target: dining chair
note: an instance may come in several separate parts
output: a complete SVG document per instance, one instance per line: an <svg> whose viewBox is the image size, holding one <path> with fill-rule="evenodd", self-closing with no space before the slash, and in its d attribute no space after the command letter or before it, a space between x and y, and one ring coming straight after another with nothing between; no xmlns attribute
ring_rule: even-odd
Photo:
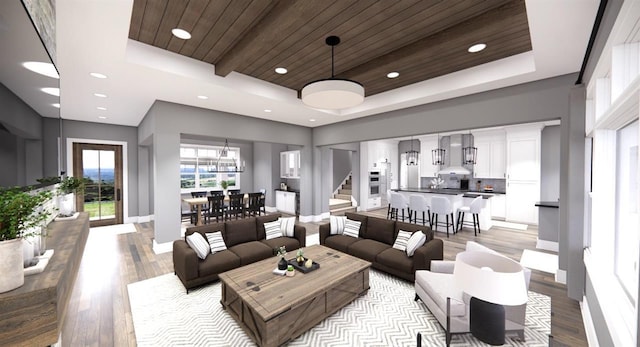
<svg viewBox="0 0 640 347"><path fill-rule="evenodd" d="M191 218L190 220L191 224L196 225L197 221L197 205L191 205ZM194 198L202 198L207 196L207 192L205 191L203 192L191 192L191 197ZM208 209L208 204L202 204L200 207L202 213L206 212Z"/></svg>
<svg viewBox="0 0 640 347"><path fill-rule="evenodd" d="M242 219L244 216L244 194L238 193L233 194L229 193L229 205L226 212L228 220L232 218L230 217L234 215L237 220L239 215Z"/></svg>
<svg viewBox="0 0 640 347"><path fill-rule="evenodd" d="M215 218L216 222L220 222L220 220L225 221L225 215L226 207L224 204L224 197L225 196L221 195L208 196L209 205L209 209L205 215L205 223L210 223L212 218Z"/></svg>
<svg viewBox="0 0 640 347"><path fill-rule="evenodd" d="M261 194L259 205L259 214L264 213L266 216L266 205L265 207L266 199L266 189L263 188L259 190Z"/></svg>
<svg viewBox="0 0 640 347"><path fill-rule="evenodd" d="M210 195L213 196L224 196L224 191L220 190L212 190L211 192L210 190Z"/></svg>
<svg viewBox="0 0 640 347"><path fill-rule="evenodd" d="M259 193L249 193L248 196L248 204L247 211L246 211L248 216L256 216L260 215L260 202L262 194L262 193L257 192Z"/></svg>
<svg viewBox="0 0 640 347"><path fill-rule="evenodd" d="M228 192L229 195L234 194L240 194L241 192L241 190L239 189L229 189Z"/></svg>

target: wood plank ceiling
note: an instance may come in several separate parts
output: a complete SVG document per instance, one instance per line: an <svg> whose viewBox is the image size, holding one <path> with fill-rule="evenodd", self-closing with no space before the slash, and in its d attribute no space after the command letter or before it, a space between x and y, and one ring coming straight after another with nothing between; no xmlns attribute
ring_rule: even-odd
<svg viewBox="0 0 640 347"><path fill-rule="evenodd" d="M306 83L331 76L331 48L324 43L327 36L338 35L342 42L335 49L335 77L352 79L364 85L367 96L373 95L453 72L532 50L524 0L469 0L425 1L333 0L134 0L129 38L215 65L216 75L224 76L234 71L292 89L300 91ZM174 27L190 31L192 38L186 41L175 37L170 32ZM467 48L478 42L486 43L488 48L478 53L468 53ZM289 72L283 76L274 72L275 67L285 67ZM391 71L399 71L400 77L393 79L385 77Z"/></svg>

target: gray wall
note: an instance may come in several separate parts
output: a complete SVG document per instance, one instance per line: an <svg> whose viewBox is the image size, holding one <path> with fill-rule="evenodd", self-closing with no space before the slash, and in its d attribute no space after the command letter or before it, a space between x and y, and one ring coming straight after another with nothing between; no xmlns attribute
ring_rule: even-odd
<svg viewBox="0 0 640 347"><path fill-rule="evenodd" d="M310 215L312 207L312 167L311 130L304 127L198 108L161 101L156 101L152 106L138 128L140 140L152 137L154 166L151 171L154 180L155 242L164 243L180 238L180 201L176 199L165 199L171 196L180 197L179 172L179 148L181 135L200 136L232 139L242 141L277 143L301 146L300 215Z"/></svg>
<svg viewBox="0 0 640 347"><path fill-rule="evenodd" d="M5 130L0 129L0 161L4 167L0 172L0 186L18 186L37 184L36 179L44 177L42 149L42 117L0 82L0 123ZM56 176L57 167L49 176Z"/></svg>
<svg viewBox="0 0 640 347"><path fill-rule="evenodd" d="M557 201L559 197L560 187L560 126L548 126L543 128L541 136L541 160L540 201Z"/></svg>
<svg viewBox="0 0 640 347"><path fill-rule="evenodd" d="M334 191L339 188L342 182L349 174L352 170L351 159L351 151L337 149L333 149L333 169L332 173L333 173L332 187Z"/></svg>

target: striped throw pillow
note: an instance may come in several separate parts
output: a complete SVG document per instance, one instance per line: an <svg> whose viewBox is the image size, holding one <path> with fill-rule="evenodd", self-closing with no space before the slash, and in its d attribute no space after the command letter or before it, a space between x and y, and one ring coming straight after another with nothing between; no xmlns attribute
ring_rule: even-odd
<svg viewBox="0 0 640 347"><path fill-rule="evenodd" d="M209 244L199 232L195 232L185 238L189 246L196 252L197 256L201 259L205 259L210 252L210 248Z"/></svg>
<svg viewBox="0 0 640 347"><path fill-rule="evenodd" d="M294 237L294 227L296 218L295 217L283 218L282 217L277 220L280 221L280 228L283 236L290 237Z"/></svg>
<svg viewBox="0 0 640 347"><path fill-rule="evenodd" d="M266 236L266 240L272 239L283 236L281 229L281 225L280 221L274 221L272 222L268 222L264 223L264 225Z"/></svg>
<svg viewBox="0 0 640 347"><path fill-rule="evenodd" d="M406 251L407 245L408 242L411 236L411 232L400 230L396 239L392 247L401 251Z"/></svg>
<svg viewBox="0 0 640 347"><path fill-rule="evenodd" d="M425 244L426 240L426 235L421 231L416 231L409 239L407 243L406 250L407 256L411 257L413 256L415 251L420 247Z"/></svg>
<svg viewBox="0 0 640 347"><path fill-rule="evenodd" d="M210 245L211 253L214 254L217 252L223 251L227 249L227 248L222 235L220 231L212 233L205 233L209 244Z"/></svg>
<svg viewBox="0 0 640 347"><path fill-rule="evenodd" d="M343 235L352 237L357 238L359 237L359 231L361 224L361 222L348 219L346 219L344 228Z"/></svg>
<svg viewBox="0 0 640 347"><path fill-rule="evenodd" d="M331 215L330 218L330 235L338 235L343 234L346 218L346 216L337 216Z"/></svg>

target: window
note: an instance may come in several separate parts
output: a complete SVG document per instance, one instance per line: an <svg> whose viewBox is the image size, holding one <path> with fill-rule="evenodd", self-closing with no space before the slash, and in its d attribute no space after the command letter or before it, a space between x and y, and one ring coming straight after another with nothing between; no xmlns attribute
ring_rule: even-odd
<svg viewBox="0 0 640 347"><path fill-rule="evenodd" d="M233 166L235 160L240 161L240 148L231 148L220 157L223 147L219 146L189 145L182 144L180 150L180 163L181 189L183 193L192 191L203 190L222 190L220 183L223 180L228 182L228 187L236 189L240 187L240 176L234 172L211 172L216 169L216 165L219 158L221 168Z"/></svg>
<svg viewBox="0 0 640 347"><path fill-rule="evenodd" d="M638 210L638 121L636 121L618 130L616 136L616 214L615 249L615 274L633 306L636 302L638 290L638 262L639 252L638 245L640 241L639 235Z"/></svg>

